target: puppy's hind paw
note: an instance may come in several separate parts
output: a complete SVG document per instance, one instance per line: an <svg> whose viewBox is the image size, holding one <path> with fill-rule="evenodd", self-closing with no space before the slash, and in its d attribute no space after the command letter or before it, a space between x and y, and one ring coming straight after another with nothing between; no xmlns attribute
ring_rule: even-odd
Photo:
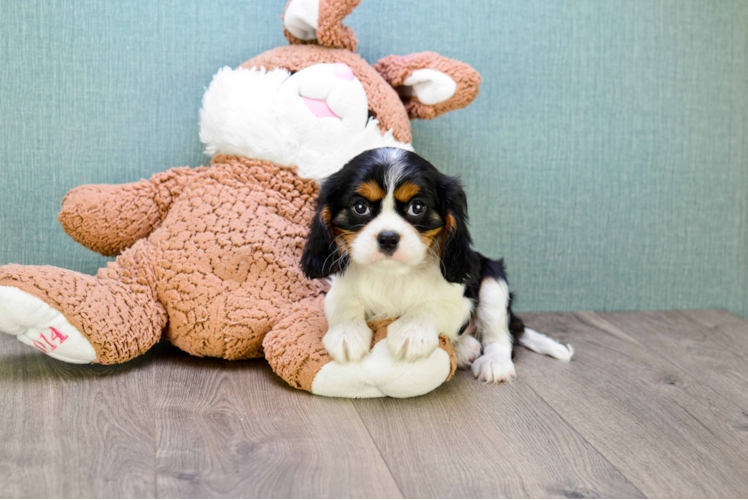
<svg viewBox="0 0 748 500"><path fill-rule="evenodd" d="M472 372L475 378L488 383L497 383L510 381L516 379L516 373L514 365L511 359L511 346L506 346L488 345L484 350L485 354L473 362L472 367Z"/></svg>
<svg viewBox="0 0 748 500"><path fill-rule="evenodd" d="M458 369L466 369L470 367L474 361L480 357L481 353L481 343L471 335L463 334L454 344L457 365Z"/></svg>

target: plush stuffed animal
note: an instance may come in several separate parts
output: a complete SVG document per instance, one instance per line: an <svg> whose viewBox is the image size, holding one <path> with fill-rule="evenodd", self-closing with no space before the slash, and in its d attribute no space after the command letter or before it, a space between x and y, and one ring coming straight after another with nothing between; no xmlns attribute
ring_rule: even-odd
<svg viewBox="0 0 748 500"><path fill-rule="evenodd" d="M431 53L387 57L372 66L355 53L356 40L352 30L340 23L361 0L290 0L283 19L291 45L270 50L233 69L226 67L218 71L204 96L200 117L200 138L213 158L209 167L171 169L142 181L121 185L91 185L75 188L65 196L58 219L67 233L79 243L106 256L119 256L93 276L54 267L9 265L0 267L0 330L56 359L72 363L120 364L144 353L163 337L189 354L236 360L266 356L276 372L292 385L318 394L354 397L419 395L432 390L450 377L456 363L452 346L445 339L431 357L414 363L394 362L381 339L386 336L386 322L372 325L376 331L371 354L360 364L339 366L325 353L320 340L327 329L321 302L327 284L304 278L299 262L320 181L364 150L384 146L412 149L409 118L429 119L467 105L477 96L480 77L469 65Z"/></svg>

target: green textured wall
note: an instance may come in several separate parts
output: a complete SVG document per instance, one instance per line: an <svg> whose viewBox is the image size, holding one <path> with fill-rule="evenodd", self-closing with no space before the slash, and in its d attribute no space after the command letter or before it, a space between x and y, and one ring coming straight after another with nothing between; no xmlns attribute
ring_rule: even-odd
<svg viewBox="0 0 748 500"><path fill-rule="evenodd" d="M480 250L507 259L520 310L637 309L723 307L748 317L748 2L741 0L606 1L592 0L544 1L365 0L347 21L358 32L361 52L370 62L388 54L432 50L468 62L483 74L484 84L474 105L436 120L413 124L416 150L447 172L461 174L468 190L475 239ZM92 273L106 260L76 245L60 228L55 218L64 193L79 184L128 182L174 166L205 163L197 135L199 100L213 73L223 65L235 66L254 55L284 43L279 17L286 0L62 1L0 1L0 263L50 264Z"/></svg>

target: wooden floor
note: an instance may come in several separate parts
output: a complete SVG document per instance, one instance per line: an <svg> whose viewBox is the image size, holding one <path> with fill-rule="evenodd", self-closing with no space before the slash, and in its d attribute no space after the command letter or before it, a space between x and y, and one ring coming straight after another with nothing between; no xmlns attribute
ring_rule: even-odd
<svg viewBox="0 0 748 500"><path fill-rule="evenodd" d="M656 497L748 497L748 322L722 310L674 312L525 314L527 325L574 345L577 354L570 365L520 349L515 358L518 378L513 384L484 386L464 372L428 396L406 400L383 399L359 401L328 399L289 389L263 361L229 362L192 358L164 344L137 360L117 367L73 366L54 361L6 336L0 339L0 497Z"/></svg>

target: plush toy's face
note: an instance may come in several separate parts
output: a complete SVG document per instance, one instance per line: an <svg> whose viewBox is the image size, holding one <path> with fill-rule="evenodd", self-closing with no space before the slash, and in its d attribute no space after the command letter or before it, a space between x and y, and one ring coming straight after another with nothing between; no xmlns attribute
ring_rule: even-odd
<svg viewBox="0 0 748 500"><path fill-rule="evenodd" d="M321 180L336 172L351 159L363 151L383 147L393 147L411 150L410 118L430 119L452 110L464 107L476 97L480 80L478 73L466 64L428 52L384 58L372 66L355 53L356 41L353 31L340 23L361 0L289 0L284 18L287 36L292 46L273 49L251 59L237 69L223 68L215 76L204 96L200 119L200 137L209 155L226 154L270 161L282 166L293 167L300 177Z"/></svg>
<svg viewBox="0 0 748 500"><path fill-rule="evenodd" d="M222 69L214 78L204 97L201 113L201 139L206 145L206 153L213 155L218 153L231 154L272 161L281 165L297 167L299 175L306 178L322 179L335 172L352 157L364 150L384 146L390 146L411 149L410 145L397 142L389 133L382 134L375 120L369 118L368 100L363 86L348 66L342 63L312 65L293 74L284 69Z"/></svg>
<svg viewBox="0 0 748 500"><path fill-rule="evenodd" d="M288 105L284 106L284 110L290 112L289 118L300 120L306 127L322 129L325 133L334 131L328 128L333 126L343 132L347 129L359 130L364 127L368 117L368 108L366 94L360 82L354 75L352 70L344 63L316 64L290 76L281 86L280 96ZM334 120L324 120L324 118L334 118Z"/></svg>

